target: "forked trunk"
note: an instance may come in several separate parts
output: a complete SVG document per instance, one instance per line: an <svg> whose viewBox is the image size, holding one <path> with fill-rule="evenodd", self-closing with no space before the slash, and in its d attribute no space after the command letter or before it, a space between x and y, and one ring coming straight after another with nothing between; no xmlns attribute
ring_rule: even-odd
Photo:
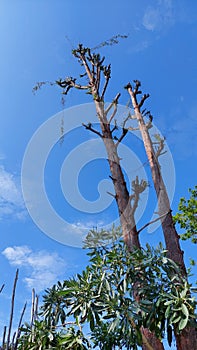
<svg viewBox="0 0 197 350"><path fill-rule="evenodd" d="M130 251L136 248L140 249L139 235L136 226L134 215L135 211L133 209L131 205L129 193L126 184L122 170L117 152L117 148L112 138L110 130L110 126L104 116L104 113L102 107L103 104L97 102L96 105L97 113L99 117L101 128L103 135L102 139L105 145L106 150L111 173L111 177L114 185L115 193L115 198L116 200L120 218L124 241ZM143 328L141 329L142 337L142 350L164 350L164 347L160 340L156 337L154 333L149 331L148 329Z"/></svg>
<svg viewBox="0 0 197 350"><path fill-rule="evenodd" d="M120 163L120 160L117 152L117 148L112 137L112 134L110 129L110 125L107 120L105 116L103 106L103 102L99 102L95 102L97 113L99 119L102 132L102 139L104 143L107 154L111 175L115 191L115 197L119 213L122 228L123 236L124 241L130 251L136 248L140 248L139 236L138 234L134 217L134 211L131 205L130 197Z"/></svg>

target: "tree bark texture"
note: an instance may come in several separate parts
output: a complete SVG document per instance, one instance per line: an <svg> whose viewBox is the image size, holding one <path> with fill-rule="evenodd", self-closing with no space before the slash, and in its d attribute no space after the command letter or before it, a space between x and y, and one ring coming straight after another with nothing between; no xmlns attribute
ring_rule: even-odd
<svg viewBox="0 0 197 350"><path fill-rule="evenodd" d="M105 117L103 107L103 102L95 102L96 106L97 113L99 117L102 134L102 138L106 149L111 175L115 191L115 197L119 213L122 228L123 236L124 241L130 251L135 248L140 248L139 236L138 234L134 217L134 211L131 205L130 198L125 179L123 174L118 155L116 146L113 140L112 135L110 128L110 125Z"/></svg>
<svg viewBox="0 0 197 350"><path fill-rule="evenodd" d="M128 91L131 97L133 107L135 112L135 116L138 122L144 145L145 149L148 159L151 171L153 181L157 197L158 203L159 216L162 216L161 224L164 235L166 246L167 251L168 249L168 257L174 261L179 265L181 269L183 274L186 275L186 270L183 258L183 253L180 247L179 237L175 228L173 220L168 196L161 172L160 166L158 160L158 158L155 153L150 135L147 127L145 123L138 104L136 96L131 87L129 87Z"/></svg>
<svg viewBox="0 0 197 350"><path fill-rule="evenodd" d="M117 147L112 138L112 134L110 130L110 125L105 116L103 106L104 106L103 102L99 102L95 101L96 108L97 114L99 119L102 132L102 138L105 145L106 150L111 173L115 191L115 197L117 204L120 218L124 241L130 251L136 248L140 249L139 235L137 230L135 221L134 216L135 212L131 205L129 193L126 184L120 163L117 151ZM142 350L164 350L164 347L160 340L151 332L147 328L142 330L143 339L145 339L148 341L143 341L142 346Z"/></svg>

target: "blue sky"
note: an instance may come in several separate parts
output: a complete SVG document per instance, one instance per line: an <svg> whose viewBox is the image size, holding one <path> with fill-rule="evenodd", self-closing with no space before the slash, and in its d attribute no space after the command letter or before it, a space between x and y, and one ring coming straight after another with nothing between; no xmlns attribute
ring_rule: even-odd
<svg viewBox="0 0 197 350"><path fill-rule="evenodd" d="M106 61L112 63L112 77L107 95L108 101L112 100L118 91L122 93L120 103L124 106L129 100L123 86L134 79L142 80L143 92L149 92L151 96L148 105L154 116L154 123L165 137L173 158L176 178L175 182L176 186L172 206L175 213L180 196L187 196L188 189L196 184L197 145L196 140L197 118L196 86L197 80L196 55L197 17L197 1L176 0L132 1L124 0L120 2L108 1L91 2L87 0L81 1L20 0L19 2L7 0L0 3L0 40L2 51L0 59L1 72L0 117L0 220L1 241L0 246L1 284L7 284L1 296L0 329L5 325L8 313L10 294L16 267L20 268L19 281L17 289L17 310L21 309L25 299L30 300L31 288L35 287L38 293L55 282L79 272L86 265L87 259L82 249L65 245L50 238L40 230L28 213L21 193L21 168L28 142L41 125L62 110L60 90L56 87L44 86L35 96L31 91L37 81L53 81L61 77L79 75L80 69L70 52L80 41L89 47L93 47L117 34L128 35L128 39L122 39L119 44L102 48L102 52L106 57ZM100 226L113 222L118 216L114 203L96 215L71 207L64 198L60 182L60 176L62 164L71 151L77 147L86 154L93 149L93 136L80 127L66 134L62 146L57 142L52 149L46 163L44 180L46 192L52 206L65 221L69 222L69 236L73 234L71 227L81 232L95 225ZM78 183L81 193L88 202L98 200L97 187L100 181L108 179L109 171L105 161L102 157L85 165L80 174ZM72 90L65 102L65 108L70 110L72 116L74 106L90 102L89 96ZM126 146L130 145L142 164L147 161L138 138L129 136ZM153 187L149 187L149 204L138 226L146 222L155 208L154 203ZM155 244L162 238L158 230L150 234L145 231L141 237L143 244L148 240L151 244ZM185 255L195 257L195 248L188 243L184 243ZM165 171L170 187L172 169L167 167ZM32 169L36 169L38 161L35 157L32 161ZM57 127L60 131L62 114L60 113ZM38 159L41 153L42 142L37 148ZM64 127L67 127L68 119L63 115ZM149 178L148 166L144 166L144 170ZM73 168L80 156L73 162Z"/></svg>

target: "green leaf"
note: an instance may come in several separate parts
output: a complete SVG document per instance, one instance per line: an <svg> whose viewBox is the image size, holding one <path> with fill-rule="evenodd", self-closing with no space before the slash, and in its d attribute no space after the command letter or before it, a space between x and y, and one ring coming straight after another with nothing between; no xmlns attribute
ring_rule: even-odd
<svg viewBox="0 0 197 350"><path fill-rule="evenodd" d="M186 317L188 320L189 314L189 312L187 306L184 304L182 304L181 307L181 309L183 313Z"/></svg>
<svg viewBox="0 0 197 350"><path fill-rule="evenodd" d="M174 300L169 300L164 303L165 307L166 306L170 305L174 303Z"/></svg>
<svg viewBox="0 0 197 350"><path fill-rule="evenodd" d="M179 316L173 320L172 319L172 323L178 323L180 321L181 317L182 316Z"/></svg>
<svg viewBox="0 0 197 350"><path fill-rule="evenodd" d="M170 316L171 308L169 304L165 312L165 318L168 318Z"/></svg>
<svg viewBox="0 0 197 350"><path fill-rule="evenodd" d="M141 304L148 305L152 305L152 301L147 300L143 300L142 299Z"/></svg>
<svg viewBox="0 0 197 350"><path fill-rule="evenodd" d="M179 327L178 325L179 330L183 330L186 326L188 322L188 318L183 318L185 319L181 319L180 323L179 321Z"/></svg>
<svg viewBox="0 0 197 350"><path fill-rule="evenodd" d="M116 318L111 324L109 328L108 333L113 332L114 332L116 328L119 324L120 320L119 322L119 318Z"/></svg>
<svg viewBox="0 0 197 350"><path fill-rule="evenodd" d="M162 260L163 264L167 264L168 260L166 257L162 257L164 258Z"/></svg>
<svg viewBox="0 0 197 350"><path fill-rule="evenodd" d="M88 317L89 318L90 330L93 331L95 326L95 322L93 313L90 311Z"/></svg>

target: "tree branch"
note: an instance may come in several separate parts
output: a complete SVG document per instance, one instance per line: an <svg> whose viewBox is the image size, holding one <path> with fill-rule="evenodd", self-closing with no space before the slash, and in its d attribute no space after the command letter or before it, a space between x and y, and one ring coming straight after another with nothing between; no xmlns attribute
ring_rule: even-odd
<svg viewBox="0 0 197 350"><path fill-rule="evenodd" d="M97 62L96 69L97 67L96 74L96 82L95 86L97 91L99 91L100 83L100 66ZM102 97L101 98L102 100Z"/></svg>
<svg viewBox="0 0 197 350"><path fill-rule="evenodd" d="M105 93L108 85L109 80L111 77L111 66L110 64L106 67L104 67L104 69L103 73L105 77L105 82L101 95L101 100L105 99L104 98Z"/></svg>
<svg viewBox="0 0 197 350"><path fill-rule="evenodd" d="M90 70L90 68L88 64L84 54L81 53L80 56L80 58L83 64L88 76L89 80L91 84L94 84L94 79L92 74Z"/></svg>
<svg viewBox="0 0 197 350"><path fill-rule="evenodd" d="M101 100L105 99L104 98L105 93L109 82L110 77L106 77L105 79L105 83L101 94Z"/></svg>
<svg viewBox="0 0 197 350"><path fill-rule="evenodd" d="M138 105L139 109L142 107L146 99L148 99L150 95L148 94L144 94L139 104Z"/></svg>
<svg viewBox="0 0 197 350"><path fill-rule="evenodd" d="M141 91L139 89L141 86L141 82L138 80L134 80L135 86L134 93L135 95L140 94L141 94Z"/></svg>
<svg viewBox="0 0 197 350"><path fill-rule="evenodd" d="M115 143L117 149L118 146L124 138L126 135L128 131L128 129L123 128L122 131L122 133L119 139L118 138L116 145Z"/></svg>
<svg viewBox="0 0 197 350"><path fill-rule="evenodd" d="M116 199L118 197L116 195L111 193L112 192L107 191L107 195L108 194L114 198Z"/></svg>
<svg viewBox="0 0 197 350"><path fill-rule="evenodd" d="M90 123L86 125L87 124L82 123L82 124L86 129L91 131L96 134L102 138L103 138L102 134L98 131L92 128L92 124Z"/></svg>
<svg viewBox="0 0 197 350"><path fill-rule="evenodd" d="M139 88L141 85L140 81L136 80L134 80L135 86L134 91L131 84L129 82L125 87L125 89L127 89L129 94L130 94L132 101L132 103L135 111L136 107L140 113L140 109L143 105L146 99L149 98L150 95L148 94L144 94L142 97L140 102L138 104L137 98L137 94L141 94L141 91L139 91Z"/></svg>
<svg viewBox="0 0 197 350"><path fill-rule="evenodd" d="M136 128L132 127L128 127L128 130L132 131L136 131L139 130L139 127L134 127Z"/></svg>
<svg viewBox="0 0 197 350"><path fill-rule="evenodd" d="M145 190L147 186L147 182L145 180L141 180L141 182L140 183L137 175L136 178L133 182L132 180L132 187L134 194L130 195L130 200L134 200L134 202L132 206L132 214L134 214L138 206L139 199L140 197L139 195Z"/></svg>
<svg viewBox="0 0 197 350"><path fill-rule="evenodd" d="M170 212L168 210L168 212L151 221L147 223L138 230L138 234L147 227L152 224L158 221L164 217Z"/></svg>
<svg viewBox="0 0 197 350"><path fill-rule="evenodd" d="M90 89L90 85L86 85L84 86L76 83L76 78L68 77L66 79L62 81L61 79L58 81L56 81L57 85L58 85L62 88L66 90L62 91L64 92L62 93L66 95L71 88L74 88L82 90L86 90Z"/></svg>
<svg viewBox="0 0 197 350"><path fill-rule="evenodd" d="M0 293L1 293L5 285L6 284L3 284L0 289Z"/></svg>
<svg viewBox="0 0 197 350"><path fill-rule="evenodd" d="M114 124L115 124L111 131L111 133L112 135L114 131L119 129L118 128L116 121L115 119Z"/></svg>
<svg viewBox="0 0 197 350"><path fill-rule="evenodd" d="M121 94L119 92L111 103L106 109L105 111L105 115L107 118L107 115L110 110L113 106L113 105L118 103L118 100Z"/></svg>
<svg viewBox="0 0 197 350"><path fill-rule="evenodd" d="M134 201L133 205L132 206L132 214L134 214L138 206L139 200L139 193L136 192L133 197Z"/></svg>
<svg viewBox="0 0 197 350"><path fill-rule="evenodd" d="M114 104L114 110L111 115L108 122L110 124L114 118L117 112L117 104Z"/></svg>
<svg viewBox="0 0 197 350"><path fill-rule="evenodd" d="M165 139L164 137L163 139L159 136L161 135L155 135L156 139L158 140L157 142L153 142L153 144L159 145L157 146L159 147L155 148L155 155L158 160L158 158L159 156L166 153L166 151L162 152L164 148L165 144L164 145Z"/></svg>

